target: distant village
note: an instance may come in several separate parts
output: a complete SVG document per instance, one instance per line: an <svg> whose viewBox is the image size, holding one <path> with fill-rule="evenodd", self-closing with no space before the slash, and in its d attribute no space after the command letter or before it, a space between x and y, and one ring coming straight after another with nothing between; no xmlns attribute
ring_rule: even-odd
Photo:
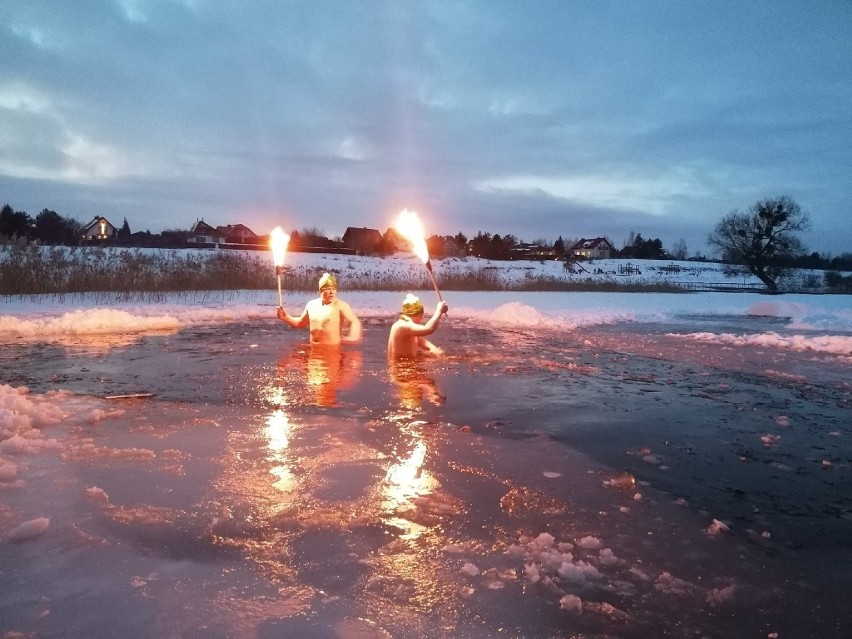
<svg viewBox="0 0 852 639"><path fill-rule="evenodd" d="M433 236L426 239L430 255L436 257L459 257L469 255L494 259L554 260L559 259L605 259L616 256L618 252L606 238L581 239L566 247L561 237L552 245L520 242L513 237L481 233L470 240L461 233L454 236ZM198 219L189 231L166 231L159 236L145 232L124 233L106 218L98 216L86 225L81 233L82 243L119 244L126 246L208 248L248 250L269 250L269 235L259 235L243 224L214 226ZM410 250L410 243L391 226L383 233L376 229L364 227L349 227L338 241L312 231L302 232L292 230L288 250L298 252L315 252L360 255L390 255L400 251Z"/></svg>
<svg viewBox="0 0 852 639"><path fill-rule="evenodd" d="M244 224L214 225L198 218L189 230L166 230L159 234L132 232L126 217L120 227L106 216L96 216L85 224L46 208L34 218L22 211L16 211L7 203L0 210L0 245L35 243L43 245L88 245L157 248L203 248L253 250L269 250L269 236L258 234ZM462 233L451 236L434 235L425 239L430 256L438 258L470 256L498 260L561 260L573 264L585 260L614 258L643 259L687 259L685 242L677 242L671 251L666 251L659 239L646 239L632 232L621 251L607 237L577 238L567 241L560 237L552 243L546 240L523 242L512 234L500 235L480 231L470 239ZM291 230L288 251L334 253L354 255L383 256L411 249L410 243L392 226L384 231L365 227L348 227L342 237L330 239L317 229Z"/></svg>
<svg viewBox="0 0 852 639"><path fill-rule="evenodd" d="M166 230L161 233L132 232L127 219L118 227L107 216L96 216L85 224L46 208L34 218L5 204L0 209L0 246L29 244L76 246L108 246L154 248L197 248L251 250L269 250L269 236L258 234L244 224L213 225L200 218L188 230ZM462 233L425 238L429 255L436 258L469 256L494 260L561 260L567 270L582 272L581 261L616 258L631 260L713 261L697 252L689 256L683 239L666 248L658 238L645 238L639 233L630 232L621 249L617 249L609 237L558 239L552 243L543 239L527 243L510 234L502 235L480 231L470 239ZM384 256L411 249L409 242L391 227L383 231L365 227L348 227L342 237L330 239L317 229L291 230L288 251L297 252L332 253L353 255ZM812 253L786 257L783 266L790 268L852 270L852 254L846 253L836 257Z"/></svg>

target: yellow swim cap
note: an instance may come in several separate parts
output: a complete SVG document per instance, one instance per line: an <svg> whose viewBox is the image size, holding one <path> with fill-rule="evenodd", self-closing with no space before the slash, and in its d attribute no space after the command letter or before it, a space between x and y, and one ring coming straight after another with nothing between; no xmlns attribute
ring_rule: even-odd
<svg viewBox="0 0 852 639"><path fill-rule="evenodd" d="M332 274L325 272L319 280L318 287L321 292L324 288L329 287L337 288L337 284L336 280Z"/></svg>
<svg viewBox="0 0 852 639"><path fill-rule="evenodd" d="M408 294L404 300L402 306L402 314L409 316L417 316L423 314L424 308L422 302L415 295Z"/></svg>

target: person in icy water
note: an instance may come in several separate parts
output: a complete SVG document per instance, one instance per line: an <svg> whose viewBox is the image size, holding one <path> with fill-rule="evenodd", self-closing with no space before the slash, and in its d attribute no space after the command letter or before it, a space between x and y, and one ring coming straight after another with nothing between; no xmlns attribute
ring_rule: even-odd
<svg viewBox="0 0 852 639"><path fill-rule="evenodd" d="M439 355L443 353L441 349L426 339L426 335L431 335L438 327L442 316L447 313L448 307L446 303L442 301L437 305L434 313L430 319L424 323L424 308L422 302L415 296L408 294L402 303L402 312L400 318L392 325L388 341L388 358L413 358L422 353L426 354Z"/></svg>
<svg viewBox="0 0 852 639"><path fill-rule="evenodd" d="M337 297L337 282L333 275L326 272L318 281L319 297L308 302L300 316L290 316L282 306L277 309L277 317L292 328L310 327L310 344L336 345L360 343L362 338L361 322L347 303ZM344 333L345 324L349 325L348 332Z"/></svg>

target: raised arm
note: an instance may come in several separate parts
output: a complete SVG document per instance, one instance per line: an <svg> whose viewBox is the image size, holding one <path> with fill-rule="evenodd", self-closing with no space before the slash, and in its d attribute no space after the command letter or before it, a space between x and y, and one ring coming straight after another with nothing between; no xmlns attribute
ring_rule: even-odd
<svg viewBox="0 0 852 639"><path fill-rule="evenodd" d="M441 301L436 307L435 311L431 318L424 324L420 325L416 324L412 324L407 328L411 333L418 337L422 337L434 333L438 326L442 317L448 311L448 306L445 302Z"/></svg>

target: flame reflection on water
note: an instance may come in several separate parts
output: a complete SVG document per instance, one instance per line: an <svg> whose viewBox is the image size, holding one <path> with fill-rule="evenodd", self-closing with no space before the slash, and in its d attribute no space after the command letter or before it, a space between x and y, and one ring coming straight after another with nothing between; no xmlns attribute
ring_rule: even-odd
<svg viewBox="0 0 852 639"><path fill-rule="evenodd" d="M410 453L388 468L382 486L382 511L387 513L384 522L402 530L401 539L412 540L421 536L428 528L412 519L417 511L416 500L433 492L438 486L438 482L430 472L423 467L429 450L421 434L409 425L402 431L410 440L409 445L413 445Z"/></svg>
<svg viewBox="0 0 852 639"><path fill-rule="evenodd" d="M432 468L436 432L422 418L422 409L440 404L440 395L428 366L396 367L386 381L389 392L378 395L391 401L367 426L358 418L353 419L347 403L339 404L339 390L347 387L363 365L360 352L312 349L301 346L281 357L266 379L256 379L255 393L264 409L250 417L254 426L250 431L232 432L228 452L223 459L224 475L217 484L221 494L217 501L227 505L231 516L212 527L218 545L239 549L281 591L301 593L292 615L316 612L317 603L333 596L356 602L361 616L394 625L407 624L413 611L440 617L449 628L457 622L458 602L441 550L447 543L443 524L453 515ZM301 596L313 590L313 597Z"/></svg>
<svg viewBox="0 0 852 639"><path fill-rule="evenodd" d="M287 453L292 425L286 412L282 409L277 409L268 416L265 430L265 434L268 440L267 447L270 452L268 460L273 463L270 473L277 478L273 485L276 489L286 492L292 489L296 481L291 466L291 462Z"/></svg>

